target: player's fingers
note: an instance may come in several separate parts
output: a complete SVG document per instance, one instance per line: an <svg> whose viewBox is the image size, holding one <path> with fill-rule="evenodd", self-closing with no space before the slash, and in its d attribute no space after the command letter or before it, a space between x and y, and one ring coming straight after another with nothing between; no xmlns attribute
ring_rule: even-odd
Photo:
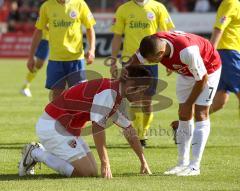
<svg viewBox="0 0 240 191"><path fill-rule="evenodd" d="M107 171L105 178L110 179L112 178L112 176L111 172Z"/></svg>

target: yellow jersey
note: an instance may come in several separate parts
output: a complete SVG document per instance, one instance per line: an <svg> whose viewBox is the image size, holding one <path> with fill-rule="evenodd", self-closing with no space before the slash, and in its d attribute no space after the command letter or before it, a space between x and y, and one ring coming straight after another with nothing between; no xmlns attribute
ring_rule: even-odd
<svg viewBox="0 0 240 191"><path fill-rule="evenodd" d="M218 45L217 49L224 49L235 50L240 51L240 2L237 0L223 0L219 7L217 12L216 21L214 27L219 29L223 31L223 34Z"/></svg>
<svg viewBox="0 0 240 191"><path fill-rule="evenodd" d="M151 35L159 31L168 31L175 28L175 27L164 5L158 2L153 0L149 0L144 6L140 6L133 1L130 1L120 6L116 12L112 27L111 29L113 33L120 35L124 34L124 39L122 56L132 56L136 51L139 47L141 40L146 36Z"/></svg>
<svg viewBox="0 0 240 191"><path fill-rule="evenodd" d="M48 29L44 29L42 32L42 38L43 40L47 40L48 42L49 38L49 33Z"/></svg>
<svg viewBox="0 0 240 191"><path fill-rule="evenodd" d="M82 0L69 0L63 5L57 2L57 0L48 0L41 6L40 11L39 17L36 23L36 28L40 30L49 29L49 45L50 51L49 60L58 61L69 61L83 59L84 57L83 41L82 32L82 25L84 25L87 29L92 27L96 24L93 16L86 3Z"/></svg>

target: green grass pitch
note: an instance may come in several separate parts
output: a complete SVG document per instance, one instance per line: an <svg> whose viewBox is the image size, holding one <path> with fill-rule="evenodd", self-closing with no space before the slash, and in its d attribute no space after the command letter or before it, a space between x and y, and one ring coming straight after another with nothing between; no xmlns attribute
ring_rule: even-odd
<svg viewBox="0 0 240 191"><path fill-rule="evenodd" d="M164 68L160 68L160 75L162 79L168 82L168 86L161 94L172 98L174 103L171 107L165 110L155 113L154 121L151 128L157 130L148 139L149 148L145 149L145 154L154 175L148 176L142 176L138 174L139 170L139 163L136 157L125 141L117 127L108 128L107 135L108 150L110 159L112 172L114 177L112 180L105 180L101 178L64 178L42 164L42 169L36 169L36 175L20 178L17 174L17 166L20 156L20 151L23 145L31 141L37 141L34 126L36 121L43 110L44 106L48 101L48 91L44 89L45 77L45 68L41 70L32 85L33 98L27 98L20 95L19 91L27 71L25 64L25 60L0 60L0 138L0 191L6 191L46 190L51 191L56 190L60 191L73 190L104 190L108 191L113 190L148 190L146 191L158 190L240 190L240 120L238 117L238 103L236 98L232 95L225 109L211 116L212 125L211 132L202 162L201 176L197 177L186 177L164 176L163 172L167 169L175 164L177 152L176 147L173 143L169 126L170 122L177 118L177 103L175 95L175 74L170 77L166 77ZM109 68L103 65L103 60L97 59L95 63L87 68L98 72L105 76L109 76ZM92 139L89 135L86 140L90 145L95 156L97 157Z"/></svg>

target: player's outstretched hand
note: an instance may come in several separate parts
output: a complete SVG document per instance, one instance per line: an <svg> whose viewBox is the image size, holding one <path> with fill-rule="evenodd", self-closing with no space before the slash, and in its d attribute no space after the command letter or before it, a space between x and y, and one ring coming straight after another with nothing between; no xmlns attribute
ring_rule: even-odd
<svg viewBox="0 0 240 191"><path fill-rule="evenodd" d="M95 51L93 51L89 50L85 55L85 59L86 59L88 65L92 64L94 62L95 56Z"/></svg>
<svg viewBox="0 0 240 191"><path fill-rule="evenodd" d="M152 173L146 161L145 163L144 163L141 165L140 174L146 174L151 175Z"/></svg>
<svg viewBox="0 0 240 191"><path fill-rule="evenodd" d="M30 72L34 72L35 64L35 62L34 58L29 58L29 59L27 63L27 67Z"/></svg>
<svg viewBox="0 0 240 191"><path fill-rule="evenodd" d="M112 173L109 165L101 165L101 176L104 178L108 179L112 179Z"/></svg>

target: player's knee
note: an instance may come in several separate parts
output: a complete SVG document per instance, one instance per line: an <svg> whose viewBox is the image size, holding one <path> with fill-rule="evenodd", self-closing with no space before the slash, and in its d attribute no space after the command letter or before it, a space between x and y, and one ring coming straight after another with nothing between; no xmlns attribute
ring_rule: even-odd
<svg viewBox="0 0 240 191"><path fill-rule="evenodd" d="M95 171L91 169L86 170L86 168L83 172L83 170L78 170L80 169L75 168L73 174L74 177L96 177L97 175L97 171Z"/></svg>
<svg viewBox="0 0 240 191"><path fill-rule="evenodd" d="M179 117L180 120L184 121L188 121L192 119L193 115L192 113L187 114L179 111L178 113Z"/></svg>
<svg viewBox="0 0 240 191"><path fill-rule="evenodd" d="M98 176L98 171L97 167L94 167L92 171L92 177L94 177Z"/></svg>
<svg viewBox="0 0 240 191"><path fill-rule="evenodd" d="M209 114L208 110L202 110L200 111L195 111L195 118L197 121L201 121L205 120L209 118Z"/></svg>

